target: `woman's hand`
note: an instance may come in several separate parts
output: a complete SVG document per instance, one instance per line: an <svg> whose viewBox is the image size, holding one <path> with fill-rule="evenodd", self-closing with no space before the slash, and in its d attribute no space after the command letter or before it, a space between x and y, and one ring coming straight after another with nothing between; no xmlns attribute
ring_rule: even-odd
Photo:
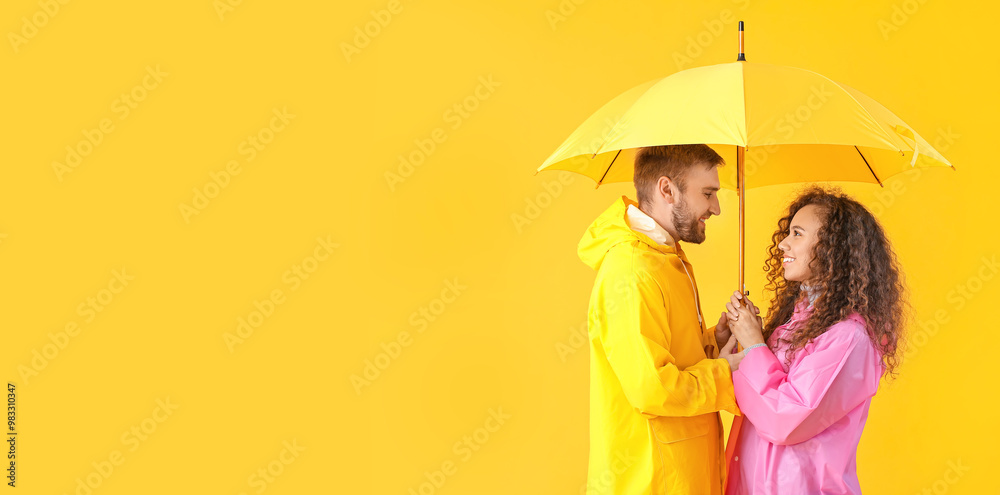
<svg viewBox="0 0 1000 495"><path fill-rule="evenodd" d="M760 318L758 317L745 307L738 308L739 316L737 321L729 323L731 330L734 336L744 348L760 343L764 343L763 332Z"/></svg>
<svg viewBox="0 0 1000 495"><path fill-rule="evenodd" d="M721 348L719 356L720 359L725 359L729 364L731 371L734 372L738 369L740 363L746 354L743 351L734 353L734 352L737 341L735 337L730 337L727 344Z"/></svg>
<svg viewBox="0 0 1000 495"><path fill-rule="evenodd" d="M735 321L737 314L735 308L740 305L742 296L738 290L731 297L731 301L726 306L729 313L723 312L715 328L715 336L719 350L728 342L732 334L729 325L730 321ZM746 301L755 313L759 315L759 310L747 298Z"/></svg>
<svg viewBox="0 0 1000 495"><path fill-rule="evenodd" d="M759 343L764 343L762 324L762 319L758 316L759 311L753 303L741 293L736 291L727 305L727 312L728 328L744 348Z"/></svg>
<svg viewBox="0 0 1000 495"><path fill-rule="evenodd" d="M759 315L760 311L752 302L749 298L745 296L739 291L734 291L730 301L726 305L728 321L733 323L738 317L737 308L741 307L745 303L748 307L755 315Z"/></svg>

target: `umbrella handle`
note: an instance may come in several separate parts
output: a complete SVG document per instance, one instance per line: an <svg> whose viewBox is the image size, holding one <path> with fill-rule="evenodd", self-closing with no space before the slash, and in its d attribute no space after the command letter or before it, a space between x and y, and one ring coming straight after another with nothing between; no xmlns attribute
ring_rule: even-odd
<svg viewBox="0 0 1000 495"><path fill-rule="evenodd" d="M749 297L749 292L746 288L745 281L745 197L746 193L745 186L745 148L741 146L737 146L737 191L739 207L739 256L738 279L738 290L745 296ZM743 350L742 346L737 343L736 352Z"/></svg>

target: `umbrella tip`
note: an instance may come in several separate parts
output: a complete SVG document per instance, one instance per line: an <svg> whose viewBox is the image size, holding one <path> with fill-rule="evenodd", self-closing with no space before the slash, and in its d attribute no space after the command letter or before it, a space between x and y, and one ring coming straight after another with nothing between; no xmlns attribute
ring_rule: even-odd
<svg viewBox="0 0 1000 495"><path fill-rule="evenodd" d="M739 31L738 36L738 52L739 50L737 61L746 61L744 50L744 21L739 21L738 27Z"/></svg>

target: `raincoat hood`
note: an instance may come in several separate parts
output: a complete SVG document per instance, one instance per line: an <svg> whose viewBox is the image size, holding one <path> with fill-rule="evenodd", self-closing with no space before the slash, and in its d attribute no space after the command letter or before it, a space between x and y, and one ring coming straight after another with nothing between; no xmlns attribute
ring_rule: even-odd
<svg viewBox="0 0 1000 495"><path fill-rule="evenodd" d="M680 247L675 244L673 246L660 244L648 236L630 228L627 211L630 205L638 207L638 203L625 196L623 196L591 223L578 245L578 255L583 262L595 270L599 269L609 251L615 246L622 243L632 242L638 239L648 245L654 250L666 253L676 253L687 261Z"/></svg>

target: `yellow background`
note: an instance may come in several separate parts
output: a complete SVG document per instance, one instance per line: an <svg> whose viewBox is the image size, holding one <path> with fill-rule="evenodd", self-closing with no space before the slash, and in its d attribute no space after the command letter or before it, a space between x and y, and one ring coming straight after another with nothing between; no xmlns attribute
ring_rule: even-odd
<svg viewBox="0 0 1000 495"><path fill-rule="evenodd" d="M223 11L210 0L154 3L71 1L47 18L36 0L8 0L0 8L2 85L0 167L0 287L3 371L17 389L18 487L22 493L75 494L82 480L100 481L92 493L303 493L578 494L585 481L588 444L588 356L581 342L593 273L576 258L575 245L589 223L621 194L634 195L629 183L595 188L589 179L532 172L590 113L627 88L680 70L677 54L691 58L687 67L735 60L736 20L746 20L748 60L809 68L867 93L910 123L958 167L892 177L885 186L848 185L846 189L879 213L906 270L920 337L894 382L884 384L874 400L858 453L858 473L865 493L985 493L995 490L997 396L993 319L1000 288L992 262L1000 247L995 210L997 7L979 2L627 2L554 0L538 2L243 2ZM736 195L722 192L722 216L709 222L707 243L690 248L706 314L715 315L736 281ZM748 287L761 299L760 264L776 219L798 187L777 185L748 192ZM52 167L106 118L114 127L62 180ZM240 170L196 216L180 212L233 160ZM241 344L224 340L276 290L281 302ZM281 109L295 116L251 160L244 141L261 134ZM46 23L16 48L10 39L35 15ZM401 171L399 156L417 153L418 142L429 151L420 165ZM135 90L155 67L168 74L150 90ZM382 367L368 385L351 382L377 360ZM93 315L78 307L99 296L109 303ZM124 116L121 93L145 96ZM284 275L296 265L314 269L307 280ZM133 278L124 289L111 279L122 269ZM79 331L53 348L71 322ZM336 245L327 256L317 237ZM167 416L156 400L177 405ZM475 107L462 117L453 105Z"/></svg>

